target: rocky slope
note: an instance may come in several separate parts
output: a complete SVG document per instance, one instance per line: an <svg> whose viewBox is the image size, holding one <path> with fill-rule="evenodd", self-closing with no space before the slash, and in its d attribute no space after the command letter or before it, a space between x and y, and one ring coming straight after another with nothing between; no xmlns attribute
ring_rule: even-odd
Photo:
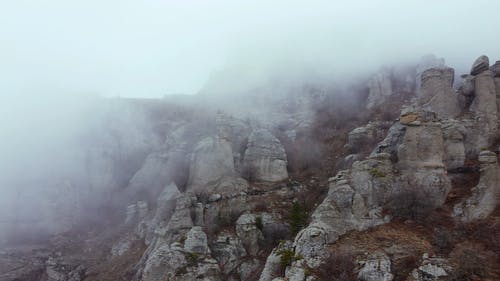
<svg viewBox="0 0 500 281"><path fill-rule="evenodd" d="M486 56L479 57L473 64L469 74L462 75L460 86L454 89L455 71L435 56L425 56L419 64L382 69L361 85L345 85L341 94L336 87L325 88L310 86L294 87L268 100L233 99L229 111L208 102L210 93L205 93L203 104L165 99L156 101L119 101L121 107L140 109L141 126L126 126L139 117L114 119L101 140L87 147L87 182L77 203L63 205L62 213L72 214L70 226L49 231L47 240L25 242L6 238L0 257L0 280L47 280L51 281L116 280L154 281L167 280L308 280L498 280L500 276L500 229L499 225L500 169L498 165L500 110L500 60L491 66ZM90 214L97 213L102 219L89 221ZM69 198L76 196L69 188Z"/></svg>

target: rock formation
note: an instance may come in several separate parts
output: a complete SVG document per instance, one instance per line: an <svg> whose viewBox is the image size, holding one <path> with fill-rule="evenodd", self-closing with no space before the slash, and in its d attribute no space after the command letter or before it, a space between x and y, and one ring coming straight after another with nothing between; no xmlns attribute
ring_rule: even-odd
<svg viewBox="0 0 500 281"><path fill-rule="evenodd" d="M288 178L287 167L287 160L285 151L279 140L275 137L268 130L260 129L252 132L249 137L247 148L245 152L243 161L244 171L248 178L257 181L262 181L275 182L284 180Z"/></svg>

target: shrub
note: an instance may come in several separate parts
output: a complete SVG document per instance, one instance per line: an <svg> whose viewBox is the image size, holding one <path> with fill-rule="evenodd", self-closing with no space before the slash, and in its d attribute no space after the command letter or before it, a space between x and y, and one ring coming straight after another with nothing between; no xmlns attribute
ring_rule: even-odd
<svg viewBox="0 0 500 281"><path fill-rule="evenodd" d="M263 221L261 216L257 216L255 220L256 227L261 231L263 231Z"/></svg>
<svg viewBox="0 0 500 281"><path fill-rule="evenodd" d="M385 173L375 168L371 168L373 169L370 169L369 173L374 177L379 177L377 178L385 177L386 175Z"/></svg>
<svg viewBox="0 0 500 281"><path fill-rule="evenodd" d="M186 253L185 255L188 266L196 266L200 257L198 254L194 253Z"/></svg>
<svg viewBox="0 0 500 281"><path fill-rule="evenodd" d="M307 225L307 218L308 220L307 211L305 207L305 206L297 202L294 202L289 216L289 221L291 228L292 232L294 235L296 234L303 228Z"/></svg>
<svg viewBox="0 0 500 281"><path fill-rule="evenodd" d="M339 251L341 252L331 254L325 262L321 264L317 271L319 280L348 281L352 280L356 280L355 269L355 264L354 259L351 253L344 251Z"/></svg>
<svg viewBox="0 0 500 281"><path fill-rule="evenodd" d="M399 193L391 198L388 203L384 206L387 211L396 218L403 219L410 219L418 221L422 221L434 208L433 202L431 197L426 195L424 192L417 190L408 190Z"/></svg>
<svg viewBox="0 0 500 281"><path fill-rule="evenodd" d="M292 250L290 249L283 249L279 251L278 254L280 257L280 265L284 268L291 265L292 262L298 260L302 258L302 257L294 254L296 253Z"/></svg>

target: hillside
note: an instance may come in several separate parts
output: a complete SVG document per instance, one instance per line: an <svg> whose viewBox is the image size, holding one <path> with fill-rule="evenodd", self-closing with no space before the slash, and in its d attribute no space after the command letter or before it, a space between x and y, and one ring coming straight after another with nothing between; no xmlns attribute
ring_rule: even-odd
<svg viewBox="0 0 500 281"><path fill-rule="evenodd" d="M198 97L174 96L158 99L104 99L94 122L81 136L79 176L56 177L35 183L42 186L36 209L40 216L36 222L22 219L23 210L15 209L0 222L12 231L0 234L0 281L118 281L210 280L309 281L317 280L408 281L446 280L500 280L500 129L500 60L492 64L485 55L475 59L468 74L457 73L440 58L425 55L419 63L384 67L372 75L348 81L282 83L274 81L250 89L236 90L230 96L217 90L224 77L215 78ZM28 200L20 191L16 201Z"/></svg>

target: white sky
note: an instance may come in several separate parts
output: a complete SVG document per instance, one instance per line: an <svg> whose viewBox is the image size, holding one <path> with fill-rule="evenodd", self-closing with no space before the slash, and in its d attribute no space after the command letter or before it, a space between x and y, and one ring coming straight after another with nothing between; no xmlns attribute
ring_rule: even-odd
<svg viewBox="0 0 500 281"><path fill-rule="evenodd" d="M351 1L216 0L212 1L173 0L0 0L0 96L10 98L41 96L58 93L62 95L88 93L109 96L156 97L171 93L196 93L203 85L212 71L230 65L243 65L259 70L273 64L288 65L302 65L352 70L374 68L385 62L432 53L446 58L450 64L461 62L472 63L473 59L483 53L489 55L491 60L500 59L500 25L498 21L500 1L421 0Z"/></svg>

